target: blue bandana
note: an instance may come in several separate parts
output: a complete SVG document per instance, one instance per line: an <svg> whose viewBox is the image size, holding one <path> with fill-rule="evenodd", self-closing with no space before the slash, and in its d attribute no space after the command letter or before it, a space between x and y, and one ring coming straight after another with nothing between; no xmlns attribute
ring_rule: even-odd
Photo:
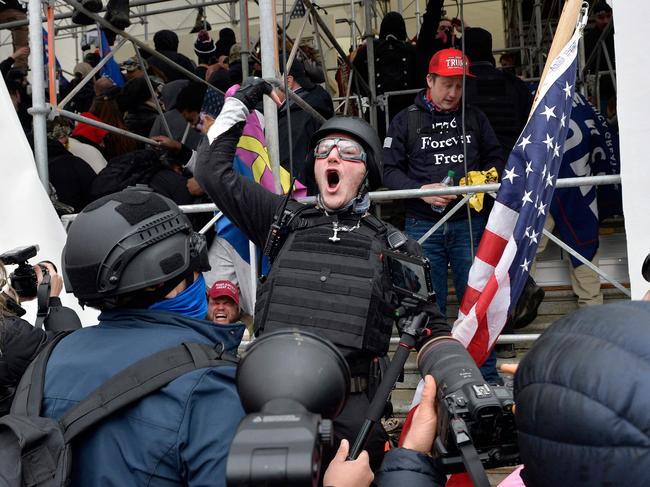
<svg viewBox="0 0 650 487"><path fill-rule="evenodd" d="M150 306L149 309L154 310L159 310L171 312L198 319L205 319L208 311L208 305L206 295L206 290L205 281L201 273L192 285L187 288L173 298L169 299L165 299Z"/></svg>

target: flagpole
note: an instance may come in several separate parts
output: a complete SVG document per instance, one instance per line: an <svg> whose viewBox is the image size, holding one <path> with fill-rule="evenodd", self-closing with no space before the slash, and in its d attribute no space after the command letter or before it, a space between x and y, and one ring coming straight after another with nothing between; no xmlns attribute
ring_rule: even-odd
<svg viewBox="0 0 650 487"><path fill-rule="evenodd" d="M542 94L542 89L544 81L552 63L571 38L575 30L578 18L583 4L583 0L567 0L564 5L552 43L548 53L547 58L529 116L529 120L537 105L539 99Z"/></svg>

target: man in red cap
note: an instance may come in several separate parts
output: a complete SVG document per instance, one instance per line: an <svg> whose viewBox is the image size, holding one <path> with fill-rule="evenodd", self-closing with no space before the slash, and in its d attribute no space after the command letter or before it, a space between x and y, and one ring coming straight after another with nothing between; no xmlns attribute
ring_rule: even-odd
<svg viewBox="0 0 650 487"><path fill-rule="evenodd" d="M469 60L458 49L443 49L434 54L430 61L426 80L428 88L418 93L413 104L396 115L389 127L384 144L384 184L390 189L430 189L442 186L441 182L449 175L453 177L449 185L457 186L467 173L496 168L495 174L500 174L505 162L503 150L485 114L477 108L466 104L463 123L462 99L463 91L463 76L473 77L468 68ZM458 302L462 300L473 258L487 221L488 210L471 210L471 220L464 208L456 213L421 245L431 264L432 282L441 312L446 315L448 270L450 265ZM452 208L457 196L445 195L406 200L406 232L412 239L419 239ZM499 381L494 365L490 374L485 374L488 381Z"/></svg>
<svg viewBox="0 0 650 487"><path fill-rule="evenodd" d="M236 286L230 280L217 280L208 291L208 312L207 319L212 321L216 324L231 324L239 321L241 313L239 303L239 292Z"/></svg>

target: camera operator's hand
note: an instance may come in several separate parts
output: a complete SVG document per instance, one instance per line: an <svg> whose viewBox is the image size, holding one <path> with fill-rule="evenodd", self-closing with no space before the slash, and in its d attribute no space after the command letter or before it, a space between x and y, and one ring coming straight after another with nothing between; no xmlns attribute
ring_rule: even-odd
<svg viewBox="0 0 650 487"><path fill-rule="evenodd" d="M259 103L263 99L263 95L269 95L277 104L281 104L277 96L273 91L272 85L264 79L255 77L249 77L235 93L233 97L242 101L249 111L253 110Z"/></svg>
<svg viewBox="0 0 650 487"><path fill-rule="evenodd" d="M499 368L501 371L507 374L512 375L514 376L517 370L519 364L511 363L505 363L507 364L502 364Z"/></svg>
<svg viewBox="0 0 650 487"><path fill-rule="evenodd" d="M432 450L433 444L436 434L437 421L436 402L436 386L434 378L429 374L424 379L425 383L420 402L413 416L411 426L402 445L403 448L414 450L428 455Z"/></svg>
<svg viewBox="0 0 650 487"><path fill-rule="evenodd" d="M43 274L42 270L40 266L43 266L47 268L50 278L50 297L58 297L63 289L63 281L62 276L58 274L53 265L50 262L44 261L33 267L36 273L37 279L37 285L40 285L43 279Z"/></svg>
<svg viewBox="0 0 650 487"><path fill-rule="evenodd" d="M342 440L336 455L326 470L323 480L323 487L363 487L370 486L374 478L374 475L369 465L369 457L367 451L362 451L357 460L346 460L349 452L349 442L346 440Z"/></svg>

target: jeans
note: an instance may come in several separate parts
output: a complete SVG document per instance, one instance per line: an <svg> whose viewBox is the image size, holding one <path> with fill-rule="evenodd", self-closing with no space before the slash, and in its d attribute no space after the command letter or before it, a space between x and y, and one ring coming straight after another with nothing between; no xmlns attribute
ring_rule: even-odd
<svg viewBox="0 0 650 487"><path fill-rule="evenodd" d="M448 268L451 264L452 277L459 303L461 302L467 284L469 272L474 256L471 251L469 225L466 219L445 223L421 245L425 256L429 259L431 266L431 275L433 288L435 292L438 305L442 314L446 316L446 311L448 288ZM418 220L414 218L407 218L405 228L407 235L416 240L426 233L435 223L427 220ZM475 253L486 224L486 217L472 215L472 234Z"/></svg>
<svg viewBox="0 0 650 487"><path fill-rule="evenodd" d="M446 316L446 312L448 288L448 267L451 266L452 276L459 304L462 301L474 255L470 243L470 232L468 220L464 219L456 221L448 221L426 240L421 244L424 254L430 260L432 284L441 313ZM417 240L433 226L434 222L408 217L405 226L406 233L412 238ZM500 379L496 370L496 353L493 349L481 368L481 372L487 382L498 382ZM485 216L472 215L471 222L474 254L476 251L486 225L487 220Z"/></svg>

